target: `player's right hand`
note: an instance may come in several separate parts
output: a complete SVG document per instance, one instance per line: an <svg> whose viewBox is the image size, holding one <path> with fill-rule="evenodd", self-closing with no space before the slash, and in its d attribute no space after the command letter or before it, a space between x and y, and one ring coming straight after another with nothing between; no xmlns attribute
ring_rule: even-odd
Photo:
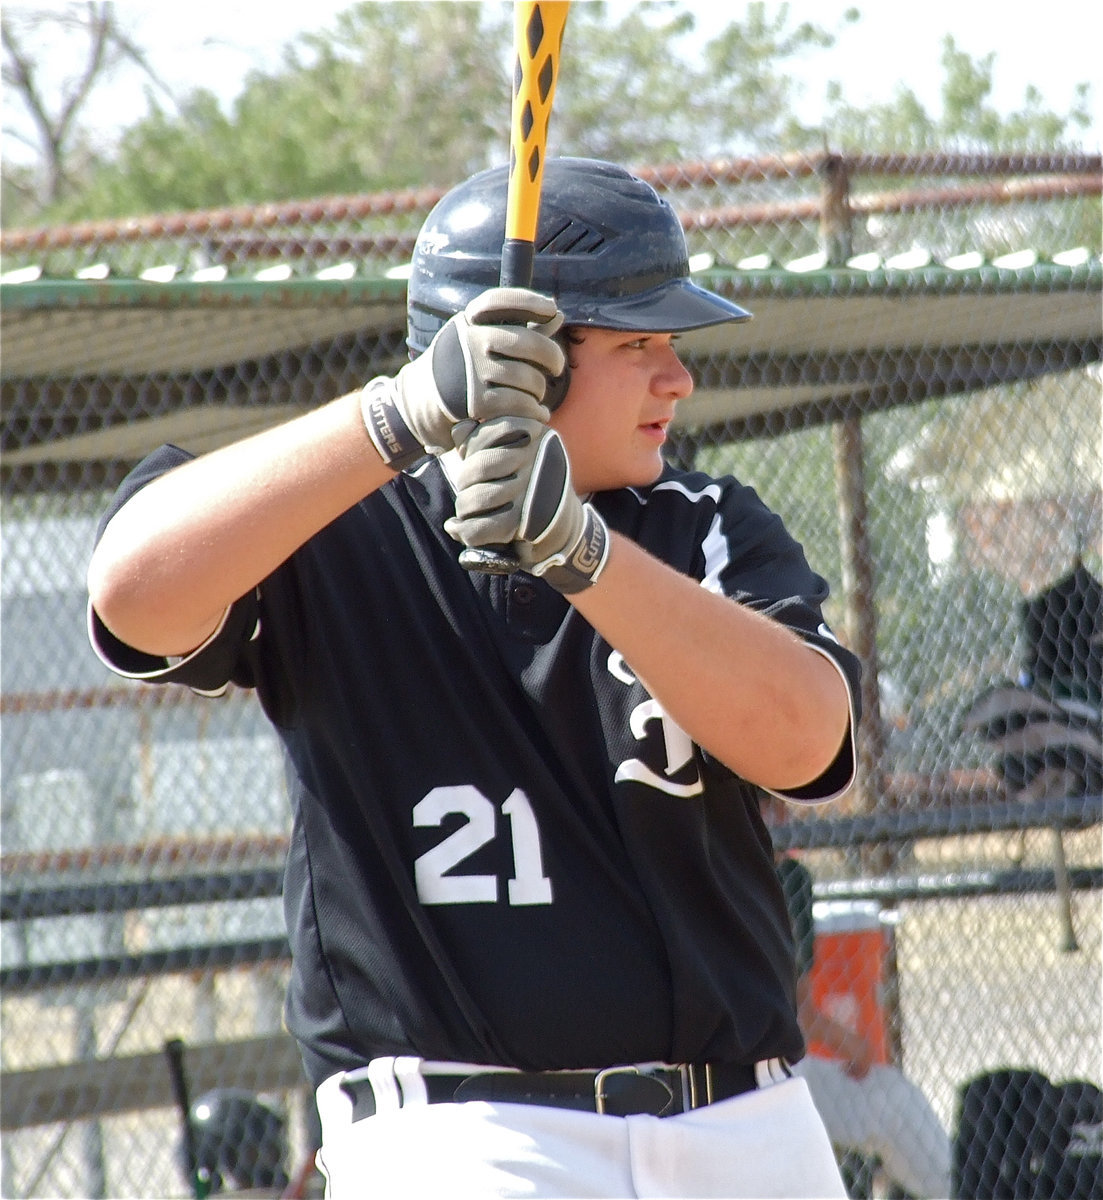
<svg viewBox="0 0 1103 1200"><path fill-rule="evenodd" d="M362 391L361 405L366 427L383 460L399 471L428 453L439 454L460 445L477 423L505 415L546 422L550 414L543 401L549 380L564 373L565 354L553 337L564 321L553 299L527 289L498 287L480 294L440 329L424 353L392 377L374 378Z"/></svg>
<svg viewBox="0 0 1103 1200"><path fill-rule="evenodd" d="M472 550L491 545L508 545L523 569L539 577L564 594L577 593L597 582L608 555L609 535L604 521L591 505L583 502L573 489L567 450L558 433L536 421L504 416L480 424L465 443L462 460L455 473L455 516L445 521L446 532Z"/></svg>

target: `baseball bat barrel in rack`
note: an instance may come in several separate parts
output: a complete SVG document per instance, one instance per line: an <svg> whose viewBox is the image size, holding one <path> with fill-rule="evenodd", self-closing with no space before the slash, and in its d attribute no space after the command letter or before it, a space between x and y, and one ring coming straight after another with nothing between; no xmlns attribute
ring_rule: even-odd
<svg viewBox="0 0 1103 1200"><path fill-rule="evenodd" d="M500 286L529 287L532 283L541 193L549 127L565 28L570 5L569 0L518 1L514 6L514 44L515 58L510 135L510 157L505 230L500 277ZM487 546L462 550L459 561L466 569L491 574L508 574L518 569L519 559L509 546Z"/></svg>

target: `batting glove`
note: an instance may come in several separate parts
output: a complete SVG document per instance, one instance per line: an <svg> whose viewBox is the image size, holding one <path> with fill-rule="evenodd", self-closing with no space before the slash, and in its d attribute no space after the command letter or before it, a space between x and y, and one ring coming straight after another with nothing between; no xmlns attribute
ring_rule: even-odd
<svg viewBox="0 0 1103 1200"><path fill-rule="evenodd" d="M552 339L564 320L553 299L521 288L493 288L476 297L438 331L426 351L392 377L375 377L361 392L361 408L366 428L383 460L398 472L429 453L436 455L461 444L475 423L508 414L546 423L549 413L544 401L549 378L562 375L566 367L564 350Z"/></svg>
<svg viewBox="0 0 1103 1200"><path fill-rule="evenodd" d="M456 516L445 522L447 533L468 547L509 544L524 571L543 578L563 594L577 593L597 581L608 557L608 529L592 505L583 503L573 490L566 450L558 434L538 421L502 416L482 424L469 436L463 450L464 457L456 473Z"/></svg>

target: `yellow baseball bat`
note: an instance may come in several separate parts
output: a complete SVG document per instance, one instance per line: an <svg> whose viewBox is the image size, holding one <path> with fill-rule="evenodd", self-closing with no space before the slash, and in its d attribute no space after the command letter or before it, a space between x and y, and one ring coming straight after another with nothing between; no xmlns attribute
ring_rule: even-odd
<svg viewBox="0 0 1103 1200"><path fill-rule="evenodd" d="M510 136L510 154L505 231L500 276L501 286L529 287L532 283L541 192L549 126L570 0L519 0L514 7L514 43L515 59ZM510 574L518 568L519 560L507 545L463 549L459 560L466 569L491 574Z"/></svg>
<svg viewBox="0 0 1103 1200"><path fill-rule="evenodd" d="M510 159L505 232L500 283L504 286L529 286L531 282L549 126L570 0L539 0L514 4L514 37L515 63L510 138Z"/></svg>

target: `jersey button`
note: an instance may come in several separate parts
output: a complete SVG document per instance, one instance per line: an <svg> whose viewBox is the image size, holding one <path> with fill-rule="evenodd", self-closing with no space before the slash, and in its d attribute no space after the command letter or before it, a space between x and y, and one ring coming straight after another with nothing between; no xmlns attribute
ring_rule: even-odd
<svg viewBox="0 0 1103 1200"><path fill-rule="evenodd" d="M511 597L514 603L518 605L525 606L531 605L536 596L536 589L529 583L522 582L513 585L511 593Z"/></svg>

